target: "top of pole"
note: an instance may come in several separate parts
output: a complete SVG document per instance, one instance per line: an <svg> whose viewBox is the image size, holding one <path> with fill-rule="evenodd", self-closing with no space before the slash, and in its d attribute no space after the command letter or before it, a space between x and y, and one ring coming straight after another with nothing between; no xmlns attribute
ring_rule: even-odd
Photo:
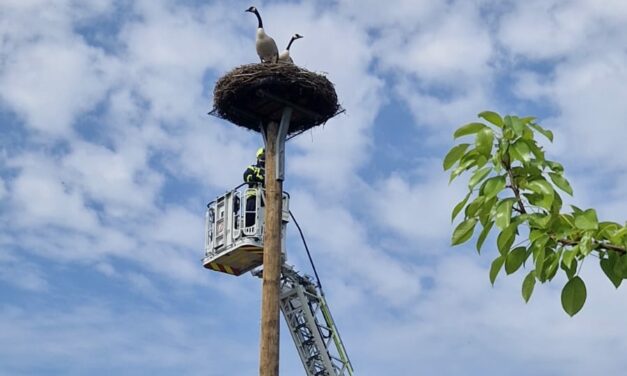
<svg viewBox="0 0 627 376"><path fill-rule="evenodd" d="M339 103L333 84L324 76L304 69L292 64L278 63L271 64L250 64L237 67L219 79L214 90L214 107L212 111L214 115L251 130L261 132L264 125L272 121L280 123L284 107L291 107L293 111L287 135L300 133L318 125L322 124L343 111Z"/></svg>

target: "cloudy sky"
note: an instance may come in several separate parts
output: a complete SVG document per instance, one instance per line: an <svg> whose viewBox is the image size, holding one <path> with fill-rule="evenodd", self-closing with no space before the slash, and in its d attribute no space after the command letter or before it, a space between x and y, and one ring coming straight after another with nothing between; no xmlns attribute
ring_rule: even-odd
<svg viewBox="0 0 627 376"><path fill-rule="evenodd" d="M357 375L620 375L627 366L627 290L615 290L592 259L581 270L588 287L588 304L572 319L560 309L561 278L548 285L538 285L529 305L519 296L523 273L488 283L488 266L496 250L478 257L471 246L450 248L450 210L464 195L464 183L449 186L440 159L452 145L452 131L484 110L535 116L556 134L556 143L547 146L548 157L564 163L579 206L597 208L602 218L623 222L627 216L627 27L627 3L618 0L440 1L415 0L295 1L101 0L1 0L0 15L0 375L254 375L257 371L261 281L247 274L237 278L201 268L205 203L241 182L241 174L262 141L259 136L208 115L215 80L235 66L257 61L254 45L256 20L243 10L254 4L260 9L267 31L282 48L295 31L305 36L291 47L295 62L311 71L325 72L334 83L346 113L288 142L287 189L292 197L291 208L305 232L329 302ZM284 325L282 329L281 370L283 375L305 374ZM288 232L288 261L306 273L312 273L294 226Z"/></svg>

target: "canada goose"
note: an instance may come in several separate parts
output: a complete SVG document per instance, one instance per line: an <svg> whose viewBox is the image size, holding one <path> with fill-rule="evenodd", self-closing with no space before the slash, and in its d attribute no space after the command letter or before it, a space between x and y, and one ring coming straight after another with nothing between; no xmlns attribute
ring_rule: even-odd
<svg viewBox="0 0 627 376"><path fill-rule="evenodd" d="M256 50L260 58L262 63L271 62L277 63L278 59L278 49L276 44L274 40L264 32L262 20L258 11L254 6L252 6L245 11L250 12L255 14L258 20L258 28L256 34Z"/></svg>
<svg viewBox="0 0 627 376"><path fill-rule="evenodd" d="M281 52L278 58L279 62L293 63L293 59L291 58L289 50L293 42L298 39L303 38L303 36L296 33L292 37L286 48L283 52Z"/></svg>

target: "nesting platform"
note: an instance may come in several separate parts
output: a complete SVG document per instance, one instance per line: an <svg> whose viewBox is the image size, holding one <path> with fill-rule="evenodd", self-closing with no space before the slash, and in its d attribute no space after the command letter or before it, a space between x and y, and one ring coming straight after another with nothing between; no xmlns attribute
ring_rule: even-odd
<svg viewBox="0 0 627 376"><path fill-rule="evenodd" d="M287 105L293 109L288 135L300 133L323 123L343 111L339 103L333 84L324 76L304 69L292 64L278 63L274 64L250 64L237 67L217 81L214 91L214 107L212 114L251 130L260 132L263 125L271 121L280 122L283 110Z"/></svg>

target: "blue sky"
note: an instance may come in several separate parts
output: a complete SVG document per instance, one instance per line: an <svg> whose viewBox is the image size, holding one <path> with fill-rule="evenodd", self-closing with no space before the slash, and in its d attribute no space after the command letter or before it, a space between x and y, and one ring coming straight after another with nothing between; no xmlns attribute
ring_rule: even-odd
<svg viewBox="0 0 627 376"><path fill-rule="evenodd" d="M621 374L627 365L626 291L615 290L592 259L581 270L588 287L588 303L574 319L563 313L559 301L563 278L537 288L528 305L519 297L523 273L488 283L488 266L495 252L477 256L472 247L450 247L450 210L464 196L464 183L448 185L440 160L453 143L452 131L486 109L536 117L556 134L555 144L546 145L549 158L563 162L574 189L577 206L598 208L600 217L623 223L627 212L627 127L627 51L627 6L623 2L586 0L474 1L266 1L254 4L238 1L112 0L2 0L0 12L0 375L251 375L257 372L260 296L260 281L248 275L235 278L201 268L205 203L240 183L244 167L252 161L261 137L208 115L215 81L234 66L258 61L253 47L256 21L243 10L253 4L260 9L267 32L283 47L295 31L305 36L291 47L294 62L310 70L328 74L347 113L288 142L286 190L292 195L291 207L307 237L332 310L357 375L558 375ZM280 368L283 375L303 375L302 366L283 325ZM300 270L311 273L295 227L288 231L288 259Z"/></svg>

